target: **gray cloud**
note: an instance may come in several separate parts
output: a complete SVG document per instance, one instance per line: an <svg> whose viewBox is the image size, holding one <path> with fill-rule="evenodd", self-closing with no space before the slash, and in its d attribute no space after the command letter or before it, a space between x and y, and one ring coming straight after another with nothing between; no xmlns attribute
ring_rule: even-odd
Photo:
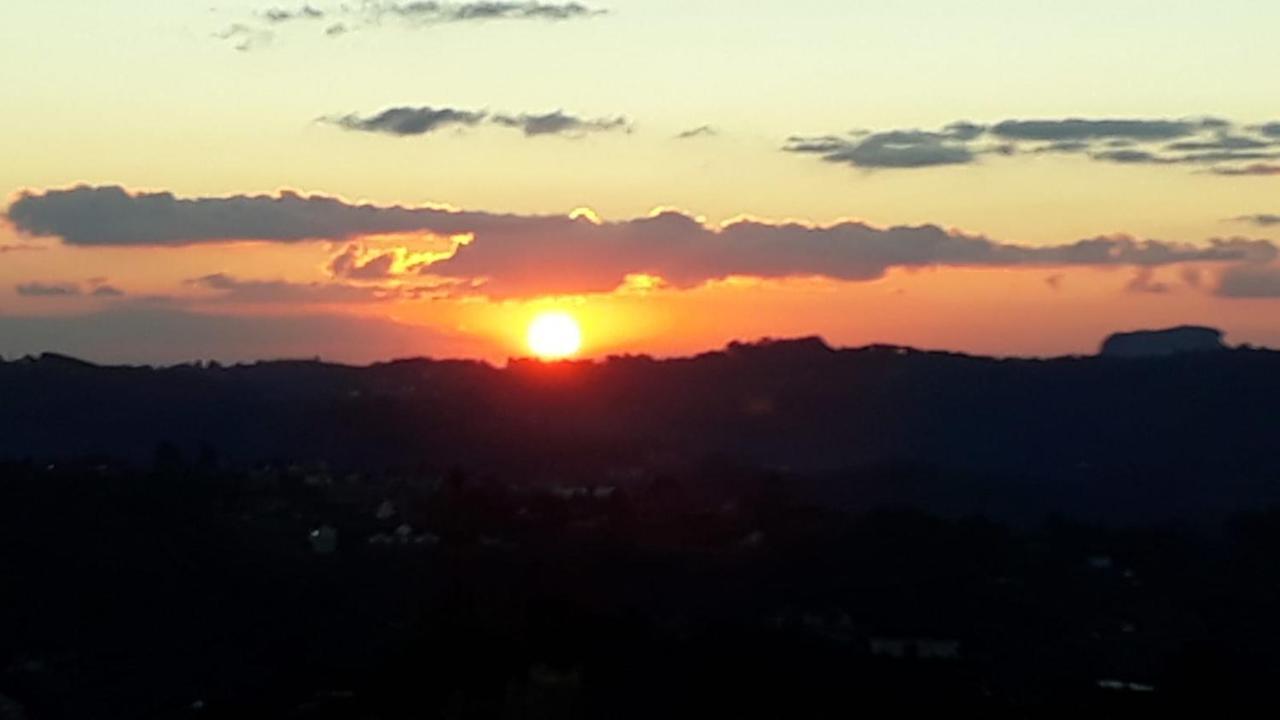
<svg viewBox="0 0 1280 720"><path fill-rule="evenodd" d="M280 303L303 304L339 304L380 302L402 297L397 289L351 285L340 283L297 283L280 280L245 280L223 273L217 273L187 280L189 286L215 291L219 301L253 304L273 304Z"/></svg>
<svg viewBox="0 0 1280 720"><path fill-rule="evenodd" d="M425 107L400 107L390 108L368 117L362 117L352 114L334 118L322 118L322 121L328 122L349 130L382 133L400 136L424 135L447 127L474 126L485 120L488 114L482 111L468 111L449 108Z"/></svg>
<svg viewBox="0 0 1280 720"><path fill-rule="evenodd" d="M1210 120L1207 126L1204 121L1178 120L1085 119L1071 118L1051 120L1007 120L996 124L989 130L992 134L1003 139L1019 141L1082 141L1106 139L1120 139L1144 141L1157 140L1168 140L1192 136L1207 128L1219 128L1221 121Z"/></svg>
<svg viewBox="0 0 1280 720"><path fill-rule="evenodd" d="M1006 267L1115 266L1152 267L1191 262L1271 261L1278 255L1276 246L1265 240L1215 239L1199 246L1112 235L1047 246L1008 244L931 225L881 228L849 221L827 226L741 221L712 229L686 214L671 212L624 221L595 222L585 217L506 215L396 206L353 205L330 197L296 195L179 199L168 193L131 194L118 187L82 188L23 194L8 211L12 223L23 232L59 237L69 245L170 245L247 240L282 242L355 239L362 235L407 232L473 236L473 241L456 246L454 254L422 268L422 274L452 280L494 296L579 293L612 290L633 272L659 275L678 288L735 275L767 277L816 276L852 281L877 279L893 268L941 266ZM268 302L283 297L335 302L381 299L377 288L318 285L292 287L215 275L199 279L198 284L241 300ZM354 257L342 260L344 271L375 273L382 265L367 268Z"/></svg>
<svg viewBox="0 0 1280 720"><path fill-rule="evenodd" d="M526 136L562 135L568 137L579 137L591 132L630 131L629 121L625 117L603 118L585 118L569 114L559 110L543 114L499 114L491 116L488 112L424 106L420 107L394 107L367 117L351 114L335 117L325 117L320 120L348 130L381 133L402 136L419 136L449 127L473 127L487 120L493 125L520 130Z"/></svg>
<svg viewBox="0 0 1280 720"><path fill-rule="evenodd" d="M918 168L946 165L967 164L976 161L976 152L967 145L970 135L967 128L958 132L930 132L915 130L893 131L869 134L858 139L847 140L836 136L792 137L784 147L787 152L816 154L828 162L846 164L862 168Z"/></svg>
<svg viewBox="0 0 1280 720"><path fill-rule="evenodd" d="M792 136L782 148L787 152L818 155L822 160L866 168L921 168L975 163L982 155L1051 154L1082 154L1096 161L1135 165L1204 165L1220 175L1249 174L1227 164L1280 158L1280 123L1272 133L1272 125L1241 127L1222 119L1069 119L1005 120L988 126L967 121L954 122L937 131L913 129L886 130L868 134Z"/></svg>
<svg viewBox="0 0 1280 720"><path fill-rule="evenodd" d="M1225 176L1275 176L1280 175L1280 164L1253 163L1245 166L1225 167L1217 167L1209 169L1212 173Z"/></svg>
<svg viewBox="0 0 1280 720"><path fill-rule="evenodd" d="M425 1L408 2L380 2L366 3L361 12L377 17L396 16L418 23L443 23L488 20L543 20L558 21L586 17L604 13L577 2L559 3L525 2L491 2L448 3Z"/></svg>
<svg viewBox="0 0 1280 720"><path fill-rule="evenodd" d="M1268 137L1275 138L1280 138L1280 122L1269 122L1255 127L1254 129L1258 132Z"/></svg>
<svg viewBox="0 0 1280 720"><path fill-rule="evenodd" d="M73 297L85 295L85 291L80 283L72 282L30 282L17 285L15 289L18 295L26 297ZM87 282L89 288L88 295L93 297L104 298L114 298L123 297L126 293L118 288L108 284L105 278L94 278Z"/></svg>
<svg viewBox="0 0 1280 720"><path fill-rule="evenodd" d="M698 127L692 128L681 132L676 135L676 139L691 139L703 137L712 137L719 134L715 127L708 125L703 125Z"/></svg>
<svg viewBox="0 0 1280 720"><path fill-rule="evenodd" d="M567 114L560 109L549 113L541 114L495 115L491 121L497 125L519 129L527 136L555 135L580 136L590 132L629 131L631 126L625 117L603 118L583 118Z"/></svg>
<svg viewBox="0 0 1280 720"><path fill-rule="evenodd" d="M1270 213L1261 213L1241 216L1230 219L1233 221L1247 223L1259 226L1269 226L1280 225L1280 214Z"/></svg>
<svg viewBox="0 0 1280 720"><path fill-rule="evenodd" d="M293 9L276 7L259 12L257 16L266 28L240 22L215 35L221 39L235 41L236 49L244 51L259 48L271 42L275 35L268 28L277 28L303 21L332 20L323 31L325 36L336 37L361 29L381 26L392 21L410 27L427 27L450 24L496 21L534 21L555 22L586 18L606 14L606 10L593 8L577 2L562 3L491 1L467 2L439 2L418 0L406 2L381 2L373 0L364 0L358 3L348 3L326 11L307 4Z"/></svg>
<svg viewBox="0 0 1280 720"><path fill-rule="evenodd" d="M61 283L30 282L17 285L15 289L18 295L26 297L58 297L77 296L81 294L81 288L76 283Z"/></svg>
<svg viewBox="0 0 1280 720"><path fill-rule="evenodd" d="M262 12L263 18L270 23L282 23L297 20L318 20L326 17L326 13L309 5L304 5L296 9L272 8Z"/></svg>
<svg viewBox="0 0 1280 720"><path fill-rule="evenodd" d="M1280 298L1280 266L1250 263L1228 267L1220 275L1216 293L1221 296L1231 298Z"/></svg>

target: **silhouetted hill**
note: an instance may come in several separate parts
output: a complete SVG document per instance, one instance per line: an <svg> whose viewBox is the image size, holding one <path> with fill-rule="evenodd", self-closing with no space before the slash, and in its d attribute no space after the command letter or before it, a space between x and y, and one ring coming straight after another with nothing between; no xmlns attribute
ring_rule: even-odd
<svg viewBox="0 0 1280 720"><path fill-rule="evenodd" d="M1160 356L1191 352L1219 351L1227 348L1222 339L1222 332L1214 328L1193 326L1182 326L1161 330L1146 330L1114 334L1106 338L1099 353L1104 356L1123 357L1137 357Z"/></svg>
<svg viewBox="0 0 1280 720"><path fill-rule="evenodd" d="M837 350L814 338L732 345L691 358L658 360L642 356L557 364L519 360L502 369L476 362L409 360L358 367L295 360L232 366L100 367L55 356L0 364L0 457L56 460L96 456L148 463L160 443L170 443L188 457L211 456L233 465L267 462L327 462L339 469L413 468L443 472L455 467L506 482L603 482L608 477L666 475L710 482L725 467L766 469L796 476L795 485L830 503L859 504L908 501L943 512L976 511L1015 516L1059 511L1109 517L1208 517L1280 498L1280 456L1274 441L1276 409L1280 407L1280 353L1248 349L1139 358L996 359L882 346Z"/></svg>

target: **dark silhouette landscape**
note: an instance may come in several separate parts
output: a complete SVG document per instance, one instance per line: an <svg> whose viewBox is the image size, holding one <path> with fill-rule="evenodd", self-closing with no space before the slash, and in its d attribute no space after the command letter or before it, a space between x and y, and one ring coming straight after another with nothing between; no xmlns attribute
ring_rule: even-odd
<svg viewBox="0 0 1280 720"><path fill-rule="evenodd" d="M1280 460L1274 440L1280 353L1185 340L1179 329L1123 341L1124 352L1041 360L985 358L884 346L835 350L816 338L739 343L692 358L617 357L598 362L511 361L507 366L415 359L358 367L294 360L232 366L104 367L53 354L0 363L0 575L8 588L0 631L0 696L28 717L650 717L664 715L827 717L833 712L980 712L989 717L1077 717L1268 702L1265 679L1280 668L1279 636Z"/></svg>

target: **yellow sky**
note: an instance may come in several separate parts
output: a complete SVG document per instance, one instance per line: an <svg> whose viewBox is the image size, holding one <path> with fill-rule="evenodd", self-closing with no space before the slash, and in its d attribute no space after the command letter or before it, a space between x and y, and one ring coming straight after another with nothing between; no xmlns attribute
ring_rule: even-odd
<svg viewBox="0 0 1280 720"><path fill-rule="evenodd" d="M0 124L0 190L9 194L82 184L168 191L191 198L298 190L387 205L435 203L498 213L546 214L588 206L606 220L642 217L658 206L678 207L713 224L741 215L824 224L851 217L882 227L931 223L1030 247L1117 233L1191 244L1222 236L1274 237L1274 228L1226 221L1237 216L1280 212L1276 176L1227 177L1204 172L1208 165L1101 162L1081 153L982 154L970 163L917 168L865 168L780 150L790 137L940 128L960 119L985 124L1029 118L1229 119L1239 131L1280 117L1265 69L1280 66L1280 48L1267 37L1280 8L1243 0L1215 4L1118 0L1056 4L987 0L959 5L941 1L757 3L639 0L591 3L608 13L558 22L510 20L413 26L385 22L331 39L322 30L336 21L357 25L334 4L311 3L328 14L322 22L270 25L261 13L283 4L180 2L92 3L50 0L0 9L0 83L9 98ZM1202 267L1204 284L1190 284L1179 266L1155 271L1166 292L1134 292L1132 268L901 269L870 283L807 279L717 282L702 288L495 301L481 298L259 307L204 301L190 280L218 273L254 281L333 282L326 266L344 242L234 243L172 248L82 248L0 227L0 246L29 245L39 249L0 253L0 318L82 314L145 303L175 303L185 312L255 315L329 313L383 318L466 340L448 347L494 359L520 353L524 326L539 307L570 307L584 325L586 354L695 352L735 338L820 334L839 344L886 342L978 352L1036 354L1090 351L1109 330L1181 322L1214 323L1242 342L1280 343L1274 300L1216 297L1211 284L1221 266ZM345 130L317 119L350 113L366 117L392 106L452 108L497 114L565 112L583 118L627 117L632 131L532 137L489 123L405 137ZM272 36L244 53L215 35L240 22ZM78 296L24 296L16 288L29 283L77 284ZM680 141L675 134L707 124L716 134ZM124 298L91 296L96 282L120 288ZM0 353L30 352L32 340L9 340ZM421 353L441 352L437 334L425 334ZM346 359L374 359L353 347Z"/></svg>

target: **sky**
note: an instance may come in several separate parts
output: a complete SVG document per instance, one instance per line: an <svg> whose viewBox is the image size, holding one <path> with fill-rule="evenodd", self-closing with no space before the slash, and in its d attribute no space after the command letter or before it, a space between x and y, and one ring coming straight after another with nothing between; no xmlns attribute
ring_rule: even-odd
<svg viewBox="0 0 1280 720"><path fill-rule="evenodd" d="M566 310L582 324L585 355L694 353L740 339L818 334L837 346L887 343L988 354L1042 356L1093 352L1108 332L1190 323L1220 327L1232 343L1280 346L1280 105L1268 82L1280 52L1269 31L1280 22L1280 6L1248 0L1047 2L602 0L598 2L273 2L45 0L0 8L0 82L8 101L0 120L0 356L56 351L107 362L151 363L317 356L348 363L424 354L501 361L526 353L524 329L540 311Z"/></svg>

